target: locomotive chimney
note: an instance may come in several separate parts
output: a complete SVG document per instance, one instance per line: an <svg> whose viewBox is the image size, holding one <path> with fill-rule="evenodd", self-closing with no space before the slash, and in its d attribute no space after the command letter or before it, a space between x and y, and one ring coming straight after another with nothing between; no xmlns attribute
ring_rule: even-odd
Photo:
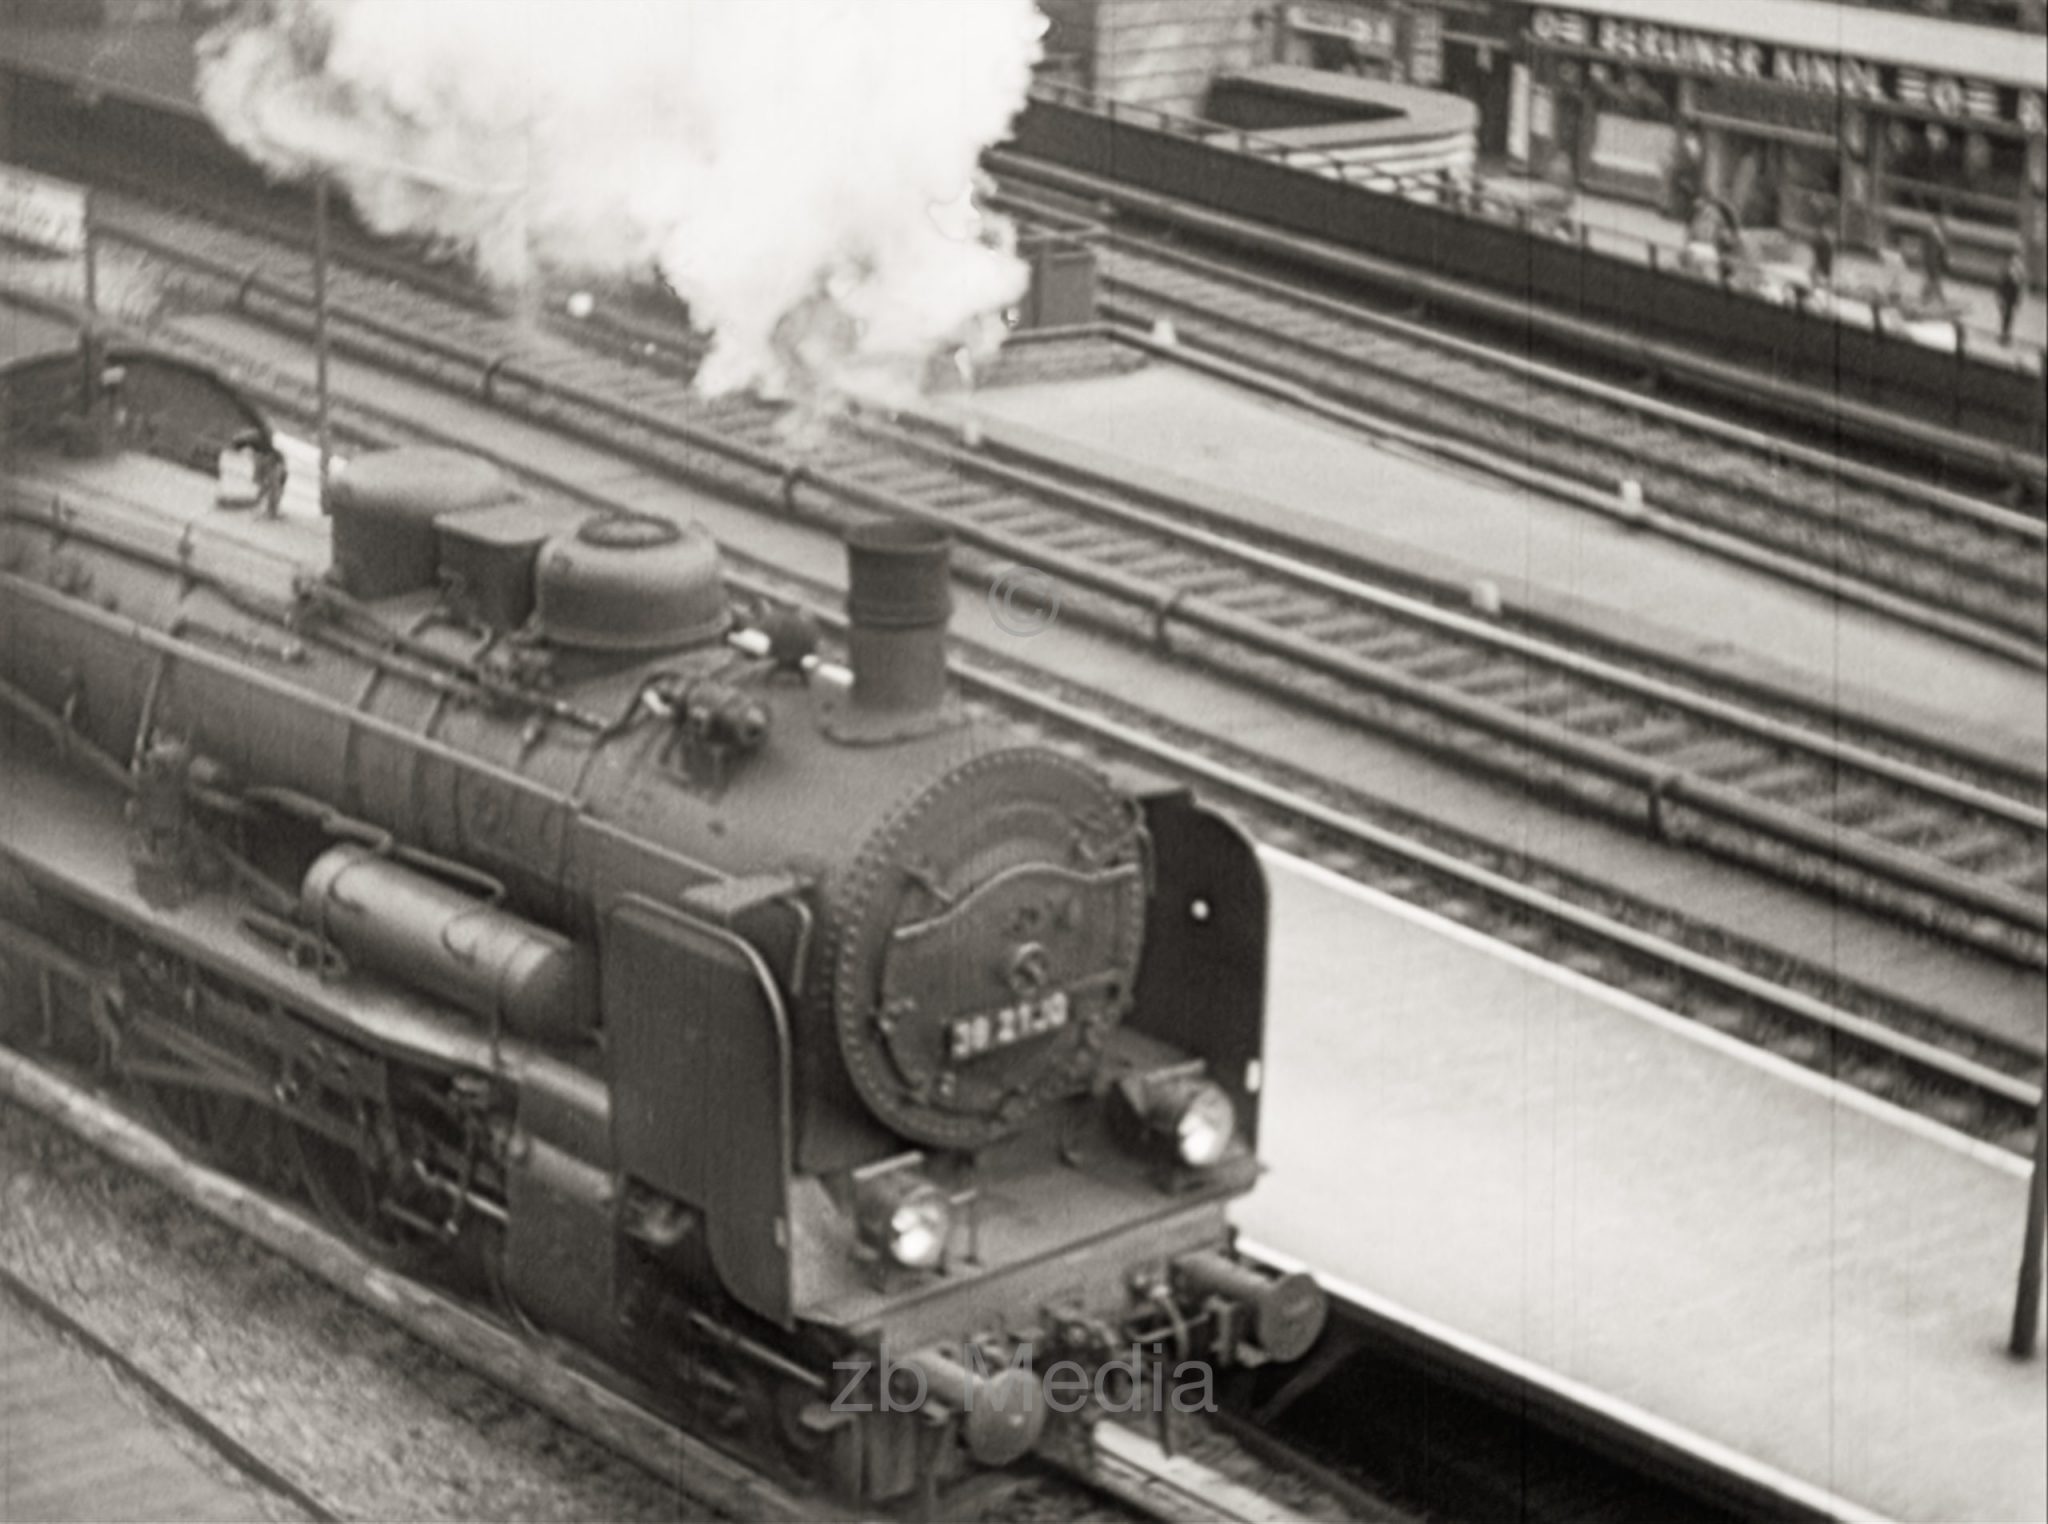
<svg viewBox="0 0 2048 1524"><path fill-rule="evenodd" d="M936 710L943 704L946 690L945 634L952 604L949 576L950 536L941 528L907 520L881 520L853 527L846 536L849 558L848 619L853 708L877 715L909 715Z"/></svg>

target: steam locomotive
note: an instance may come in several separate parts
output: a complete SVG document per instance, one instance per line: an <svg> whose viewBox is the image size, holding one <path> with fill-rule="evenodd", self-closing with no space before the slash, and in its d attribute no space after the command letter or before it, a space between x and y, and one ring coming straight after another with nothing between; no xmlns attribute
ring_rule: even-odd
<svg viewBox="0 0 2048 1524"><path fill-rule="evenodd" d="M447 450L395 449L350 461L319 512L281 512L283 464L261 413L219 376L148 348L112 348L92 336L0 369L7 470L0 546L0 1040L107 1074L194 1154L295 1185L336 1228L373 1253L467 1277L529 1325L764 1434L849 1497L878 1504L1016 1460L1092 1413L1049 1413L1041 1373L1058 1359L1086 1370L1299 1360L1321 1331L1324 1297L1306 1276L1272 1277L1235 1257L1225 1207L1255 1179L1266 922L1264 879L1245 839L1175 784L1108 774L969 712L947 691L947 540L921 524L879 520L851 532L846 666L820 659L816 628L787 610L742 616L697 525L522 494L489 462Z"/></svg>

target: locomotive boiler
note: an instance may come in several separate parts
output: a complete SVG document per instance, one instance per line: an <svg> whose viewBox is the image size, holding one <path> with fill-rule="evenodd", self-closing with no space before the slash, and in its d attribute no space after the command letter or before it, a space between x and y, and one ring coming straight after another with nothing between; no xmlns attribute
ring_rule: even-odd
<svg viewBox="0 0 2048 1524"><path fill-rule="evenodd" d="M525 494L480 458L404 448L350 461L320 513L279 512L283 468L262 416L219 377L162 354L87 341L0 371L8 473L0 549L0 1033L10 1044L111 1075L193 1152L295 1187L358 1245L478 1287L524 1323L781 1445L849 1495L878 1502L1020 1456L1090 1411L1049 1413L1039 1374L1059 1359L1093 1372L1137 1350L1136 1370L1299 1359L1321 1330L1323 1294L1306 1276L1271 1278L1236 1259L1225 1207L1255 1179L1266 930L1265 884L1246 840L1176 784L1107 772L972 711L948 690L946 538L923 524L877 520L850 532L845 665L821 660L806 620L729 597L716 548L694 523Z"/></svg>

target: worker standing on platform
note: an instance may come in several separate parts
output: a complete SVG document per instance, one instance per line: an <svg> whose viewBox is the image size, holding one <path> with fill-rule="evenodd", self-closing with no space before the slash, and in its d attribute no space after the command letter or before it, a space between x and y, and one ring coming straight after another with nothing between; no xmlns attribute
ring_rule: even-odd
<svg viewBox="0 0 2048 1524"><path fill-rule="evenodd" d="M1923 303L1937 304L1945 301L1945 278L1948 268L1948 245L1945 227L1942 219L1938 218L1923 238L1922 251L1924 281L1922 295Z"/></svg>
<svg viewBox="0 0 2048 1524"><path fill-rule="evenodd" d="M1680 139L1669 174L1669 212L1680 224L1689 226L1697 214L1702 186L1702 170L1696 142L1692 134Z"/></svg>
<svg viewBox="0 0 2048 1524"><path fill-rule="evenodd" d="M2000 340L2003 345L2011 345L2014 321L2023 296L2025 271L2021 253L2015 251L2002 267L1996 290L1996 297L2000 321Z"/></svg>
<svg viewBox="0 0 2048 1524"><path fill-rule="evenodd" d="M1732 278L1742 250L1741 240L1732 219L1723 216L1718 223L1714 241L1720 283L1726 289Z"/></svg>
<svg viewBox="0 0 2048 1524"><path fill-rule="evenodd" d="M1906 270L1904 253L1900 246L1898 233L1885 238L1880 253L1880 262L1883 273L1881 304L1887 306L1897 306L1902 299Z"/></svg>
<svg viewBox="0 0 2048 1524"><path fill-rule="evenodd" d="M1813 246L1812 283L1816 290L1827 292L1831 287L1837 249L1831 230L1824 225L1818 231Z"/></svg>

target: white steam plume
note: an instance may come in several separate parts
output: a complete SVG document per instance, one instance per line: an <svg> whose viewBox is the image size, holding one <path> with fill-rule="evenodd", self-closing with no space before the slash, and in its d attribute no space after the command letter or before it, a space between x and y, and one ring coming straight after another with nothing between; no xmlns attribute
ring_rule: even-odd
<svg viewBox="0 0 2048 1524"><path fill-rule="evenodd" d="M599 275L647 276L657 265L715 342L698 382L709 393L749 386L810 399L914 385L933 352L992 349L1003 332L999 315L1027 283L1002 223L978 220L965 201L982 149L1001 138L1023 103L1043 24L1031 0L241 0L202 45L200 95L230 141L275 173L296 178L327 169L377 231L428 235L471 253L488 278L516 285L534 263Z"/></svg>

